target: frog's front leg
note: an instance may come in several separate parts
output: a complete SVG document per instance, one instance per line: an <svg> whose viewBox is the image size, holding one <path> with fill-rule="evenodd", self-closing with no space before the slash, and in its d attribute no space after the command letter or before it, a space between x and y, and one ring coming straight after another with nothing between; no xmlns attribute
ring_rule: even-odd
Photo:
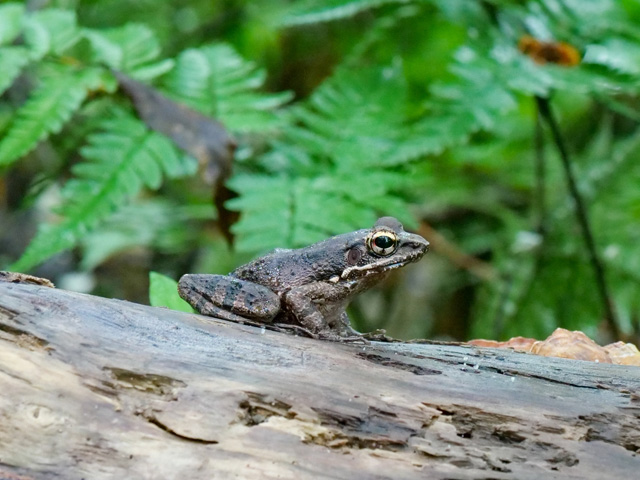
<svg viewBox="0 0 640 480"><path fill-rule="evenodd" d="M335 285L322 282L318 282L293 288L284 294L282 300L284 308L293 315L302 326L319 337L333 340L346 339L361 335L351 327L349 320L344 308L347 304L332 302L332 294L335 289Z"/></svg>
<svg viewBox="0 0 640 480"><path fill-rule="evenodd" d="M201 314L238 322L249 319L262 323L270 323L280 310L280 300L277 294L266 287L246 280L242 280L231 276L202 274L186 274L179 280L178 289L179 295Z"/></svg>

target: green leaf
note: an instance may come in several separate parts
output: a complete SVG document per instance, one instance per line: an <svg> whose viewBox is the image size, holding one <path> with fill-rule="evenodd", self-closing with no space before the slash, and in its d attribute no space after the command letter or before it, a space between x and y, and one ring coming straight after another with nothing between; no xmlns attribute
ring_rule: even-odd
<svg viewBox="0 0 640 480"><path fill-rule="evenodd" d="M62 191L64 202L59 211L63 219L56 225L42 225L22 256L13 266L17 271L24 271L40 263L54 254L73 247L90 231L111 214L139 193L144 186L155 190L160 186L163 176L175 177L193 174L197 166L194 160L180 154L169 140L157 133L149 130L137 119L118 112L101 124L101 132L89 136L89 144L81 149L81 154L87 161L76 165L72 170L76 177L67 182Z"/></svg>
<svg viewBox="0 0 640 480"><path fill-rule="evenodd" d="M145 25L131 23L121 27L98 32L94 31L87 37L93 45L98 59L105 62L111 67L122 71L126 73L130 73L156 59L160 53L160 46L154 33Z"/></svg>
<svg viewBox="0 0 640 480"><path fill-rule="evenodd" d="M179 296L177 289L177 282L169 277L156 272L151 271L149 274L149 280L150 284L149 291L149 295L150 305L156 307L165 307L174 310L190 313L194 312L190 305Z"/></svg>
<svg viewBox="0 0 640 480"><path fill-rule="evenodd" d="M129 75L136 80L148 82L170 71L174 66L174 61L171 59L164 59L156 62L138 67L129 72Z"/></svg>
<svg viewBox="0 0 640 480"><path fill-rule="evenodd" d="M305 104L294 109L290 114L295 124L287 128L285 136L273 145L278 149L268 153L260 161L272 174L235 175L229 182L230 187L240 193L239 197L228 202L227 207L242 212L240 220L232 229L238 235L237 248L242 251L261 251L276 247L300 247L334 234L371 226L380 213L393 215L403 220L412 219L402 195L412 176L401 168L407 163L452 143L454 139L442 138L442 145L437 145L436 133L426 142L421 136L426 129L414 129L407 125L405 109L407 100L406 86L398 67L353 70L340 69L315 92Z"/></svg>
<svg viewBox="0 0 640 480"><path fill-rule="evenodd" d="M293 111L294 118L300 121L302 128L291 127L288 131L288 138L316 156L331 159L338 169L346 173L359 168L381 165L397 150L399 144L406 139L407 132L404 128L407 95L405 82L399 67L361 69L357 71L340 69L317 89L305 105Z"/></svg>
<svg viewBox="0 0 640 480"><path fill-rule="evenodd" d="M57 66L49 68L43 76L39 85L16 114L4 137L0 142L0 167L9 165L33 149L38 143L53 133L59 132L72 115L80 106L90 90L98 88L101 83L101 69L90 68L79 71L70 67Z"/></svg>
<svg viewBox="0 0 640 480"><path fill-rule="evenodd" d="M111 68L116 69L121 68L124 54L122 46L111 38L113 35L106 34L101 31L90 29L84 29L83 32L84 37L88 40L92 48L93 53L92 60L97 63L103 63Z"/></svg>
<svg viewBox="0 0 640 480"><path fill-rule="evenodd" d="M54 9L45 9L29 15L29 22L34 22L48 33L49 41L48 49L59 56L81 39L81 33L77 25L75 12L66 10Z"/></svg>
<svg viewBox="0 0 640 480"><path fill-rule="evenodd" d="M274 94L261 93L256 90L263 86L266 74L263 70L257 69L253 63L245 61L227 44L215 44L201 48L185 50L177 57L174 68L164 77L164 85L168 92L174 99L221 121L232 131L243 132L254 132L264 130L272 130L280 125L280 120L273 111L292 98L289 92Z"/></svg>
<svg viewBox="0 0 640 480"><path fill-rule="evenodd" d="M24 41L29 50L29 56L32 61L36 61L41 59L51 51L51 38L49 33L45 27L31 16L27 16L24 21L23 32Z"/></svg>
<svg viewBox="0 0 640 480"><path fill-rule="evenodd" d="M144 247L170 255L180 254L189 249L196 239L198 230L194 228L185 228L185 224L204 219L208 221L215 219L213 205L184 206L159 198L137 200L129 205L125 205L88 234L81 239L82 254L81 269L92 270L113 255L131 248Z"/></svg>
<svg viewBox="0 0 640 480"><path fill-rule="evenodd" d="M0 45L10 44L19 34L21 30L25 7L23 3L7 3L0 6Z"/></svg>
<svg viewBox="0 0 640 480"><path fill-rule="evenodd" d="M281 22L282 26L290 26L331 21L352 17L359 13L387 4L397 4L410 3L411 0L308 0L306 1L297 2L285 16Z"/></svg>
<svg viewBox="0 0 640 480"><path fill-rule="evenodd" d="M588 45L583 58L583 63L599 64L620 72L633 75L640 75L640 44L623 38L607 38L599 44Z"/></svg>
<svg viewBox="0 0 640 480"><path fill-rule="evenodd" d="M29 59L28 52L24 47L14 46L10 46L6 47L0 47L0 72L3 72L0 76L0 96L8 88L12 85L13 81L19 76L24 66L28 65Z"/></svg>
<svg viewBox="0 0 640 480"><path fill-rule="evenodd" d="M404 176L374 171L362 172L359 180L366 188L355 188L353 179L343 177L334 171L313 178L263 175L236 175L229 182L229 186L240 193L239 197L227 202L228 207L242 212L240 220L231 228L238 236L236 247L238 251L249 252L264 251L279 247L301 247L335 234L371 227L381 210L404 220L411 217L404 203L389 192L404 182Z"/></svg>
<svg viewBox="0 0 640 480"><path fill-rule="evenodd" d="M140 80L147 81L164 74L171 70L175 64L172 59L166 59L150 63L157 58L160 52L160 47L152 31L143 25L135 24L129 24L120 28L104 31L85 29L83 33L91 45L94 61L106 64L111 68L123 71L133 78Z"/></svg>

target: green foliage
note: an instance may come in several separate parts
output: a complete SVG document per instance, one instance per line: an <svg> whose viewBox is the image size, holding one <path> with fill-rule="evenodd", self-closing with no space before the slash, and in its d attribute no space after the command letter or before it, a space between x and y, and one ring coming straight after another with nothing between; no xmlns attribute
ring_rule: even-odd
<svg viewBox="0 0 640 480"><path fill-rule="evenodd" d="M216 217L209 206L211 192L195 175L195 163L178 151L169 138L150 130L136 117L130 100L117 87L114 69L227 126L238 143L229 187L237 194L225 206L241 215L232 228L235 250L253 254L277 247L296 247L371 224L380 215L394 215L413 229L425 221L465 255L483 257L493 280L463 272L436 281L450 289L474 288L469 336L544 335L558 325L595 332L602 317L593 275L554 145L547 134L542 151L545 178L536 179L533 143L537 97L548 100L558 118L589 213L623 331L630 332L638 317L639 263L633 253L640 238L640 176L635 159L639 152L640 36L637 32L640 10L629 2L561 0L514 2L450 0L320 0L256 2L165 2L133 6L124 0L111 0L106 7L102 2L74 2L76 10L49 8L30 13L20 2L0 4L0 170L32 173L24 201L41 205L56 199L56 218L48 212L33 241L12 268L29 270L56 253L80 246L80 267L93 270L122 250L142 246L161 258L176 258L173 270L195 270L207 252L217 252L216 266L237 263L205 221ZM523 36L576 50L580 64L570 67L521 52ZM196 244L202 247L196 258L186 255ZM544 199L535 182L544 184Z"/></svg>
<svg viewBox="0 0 640 480"><path fill-rule="evenodd" d="M177 282L166 276L156 272L151 271L149 274L150 289L149 287L149 297L150 305L158 307L164 307L175 310L189 313L193 313L191 306L180 297L177 292Z"/></svg>
<svg viewBox="0 0 640 480"><path fill-rule="evenodd" d="M180 205L162 198L140 199L119 209L100 225L81 238L82 259L80 265L84 270L92 270L120 252L135 248L145 247L162 254L171 255L180 254L192 246L198 237L196 228L184 228L186 222L193 223L215 219L213 205Z"/></svg>
<svg viewBox="0 0 640 480"><path fill-rule="evenodd" d="M11 43L20 33L22 20L24 15L24 5L19 3L8 3L0 6L0 45Z"/></svg>
<svg viewBox="0 0 640 480"><path fill-rule="evenodd" d="M2 77L0 77L0 94L4 93L17 77L29 61L28 50L25 48L17 46L6 46L4 47L0 47L0 69L3 73Z"/></svg>
<svg viewBox="0 0 640 480"><path fill-rule="evenodd" d="M75 165L72 170L76 177L66 183L61 193L64 200L59 212L63 219L57 225L43 225L21 258L10 268L19 271L29 269L55 254L73 246L88 232L115 210L137 195L144 186L153 190L158 189L164 177L174 178L194 173L195 165L192 160L179 153L169 140L157 133L150 131L137 119L127 115L115 113L113 118L103 121L98 132L88 138L88 145L81 149L81 154L86 161Z"/></svg>
<svg viewBox="0 0 640 480"><path fill-rule="evenodd" d="M28 100L16 113L12 122L0 143L0 167L6 166L17 160L30 151L42 140L51 134L59 132L65 124L86 98L90 90L98 88L101 83L101 72L97 69L84 69L79 72L70 67L52 67L41 77L41 84L33 91L31 96Z"/></svg>
<svg viewBox="0 0 640 480"><path fill-rule="evenodd" d="M408 0L308 0L298 2L290 9L284 17L281 23L286 26L301 25L332 21L352 17L362 12L388 4L408 3Z"/></svg>
<svg viewBox="0 0 640 480"><path fill-rule="evenodd" d="M244 213L233 229L239 236L238 249L252 251L269 249L279 245L300 246L316 241L333 233L353 229L355 225L371 225L380 211L389 212L411 224L411 216L406 209L401 193L408 185L410 176L400 169L402 163L420 156L424 150L417 146L410 152L401 146L411 130L405 125L406 89L399 70L389 67L352 72L340 70L311 96L307 102L291 111L292 122L280 144L259 159L266 172L260 175L238 175L231 180L230 186L240 193L240 197L229 202L229 206ZM424 143L427 148L432 148L428 141ZM367 188L357 188L358 183Z"/></svg>
<svg viewBox="0 0 640 480"><path fill-rule="evenodd" d="M69 167L73 177L62 185L57 216L39 226L38 231L20 259L9 267L18 270L29 270L56 254L84 243L88 257L82 262L86 269L94 267L120 248L143 244L162 245L162 232L170 230L169 225L157 227L148 215L138 231L155 232L158 237L138 235L137 241L112 237L117 229L108 232L114 242L108 247L92 238L91 232L99 232L102 225L144 191L157 191L167 180L194 175L196 171L195 161L178 152L170 139L150 130L131 114L131 104L117 93L117 83L110 69L120 71L138 80L147 81L160 77L173 97L210 115L219 117L235 130L242 133L272 130L280 124L272 111L290 98L289 93L263 94L256 92L265 80L264 71L245 61L227 45L221 44L183 51L176 60L160 57L161 47L153 31L145 25L134 23L106 29L82 28L78 26L75 12L53 8L27 13L19 3L0 5L0 69L0 94L17 82L27 92L25 101L13 107L13 102L6 102L15 110L0 139L0 170L22 159L40 143L46 140L63 155L78 155L84 160ZM71 143L61 134L65 128L73 128ZM205 67L200 76L192 74L199 61ZM174 221L173 226L189 217L174 216L163 217ZM87 98L102 97L98 102L86 103ZM82 128L75 123L78 117L84 118ZM178 243L185 245L186 236L182 235Z"/></svg>
<svg viewBox="0 0 640 480"><path fill-rule="evenodd" d="M272 94L259 93L255 90L263 85L266 75L264 70L257 69L253 63L245 61L227 44L214 44L202 48L186 50L178 55L175 67L164 78L163 85L174 99L221 121L231 130L242 133L266 131L277 127L280 123L273 110L289 100L292 96L287 92Z"/></svg>

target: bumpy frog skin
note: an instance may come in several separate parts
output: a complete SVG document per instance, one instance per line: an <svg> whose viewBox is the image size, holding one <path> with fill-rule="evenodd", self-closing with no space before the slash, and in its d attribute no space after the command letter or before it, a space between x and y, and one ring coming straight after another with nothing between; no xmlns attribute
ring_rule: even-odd
<svg viewBox="0 0 640 480"><path fill-rule="evenodd" d="M385 278L389 271L419 260L427 251L429 243L421 236L405 232L401 224L393 217L383 217L371 228L335 236L304 248L289 250L279 249L238 268L228 275L187 274L180 279L178 287L180 296L202 314L238 322L249 320L260 323L294 324L300 327L316 338L339 339L359 335L351 327L345 309L354 296L368 289Z"/></svg>

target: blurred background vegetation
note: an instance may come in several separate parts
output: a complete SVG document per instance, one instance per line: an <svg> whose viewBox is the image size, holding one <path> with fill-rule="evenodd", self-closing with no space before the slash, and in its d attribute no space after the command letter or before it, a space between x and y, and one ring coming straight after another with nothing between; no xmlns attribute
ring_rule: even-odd
<svg viewBox="0 0 640 480"><path fill-rule="evenodd" d="M432 251L419 263L396 273L387 283L354 302L350 314L361 332L383 327L397 338L505 338L516 335L544 338L557 326L581 330L600 341L622 338L637 342L640 335L640 110L640 2L633 0L301 0L137 0L37 0L0 4L0 267L52 278L59 287L147 303L150 270L176 279L185 272L224 273L273 247L299 247L336 234L371 226L378 216L393 215L432 242ZM216 123L206 124L186 147L175 131L185 129L184 116L145 111L140 93L158 93L209 118L219 120L235 139L231 165ZM158 127L158 116L171 125Z"/></svg>

